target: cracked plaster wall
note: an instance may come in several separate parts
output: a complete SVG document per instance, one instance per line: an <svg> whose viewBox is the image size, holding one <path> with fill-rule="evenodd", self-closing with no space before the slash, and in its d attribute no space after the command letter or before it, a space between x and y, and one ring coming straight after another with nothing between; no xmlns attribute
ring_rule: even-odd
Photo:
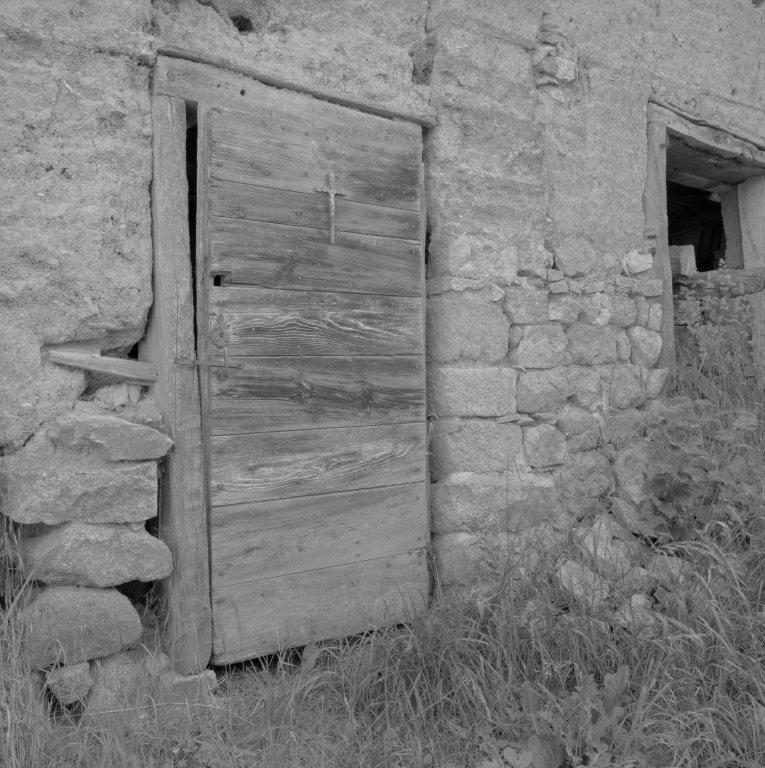
<svg viewBox="0 0 765 768"><path fill-rule="evenodd" d="M474 0L332 0L105 0L8 0L0 9L0 159L3 177L0 229L0 350L0 444L13 453L40 427L71 408L85 385L83 375L41 361L40 346L70 342L86 349L125 349L141 336L150 304L151 67L159 47L168 46L413 114L438 114L426 141L429 230L429 356L443 418L434 426L434 543L445 564L454 545L467 559L451 558L452 574L503 546L500 531L518 530L547 510L560 532L569 523L572 500L608 493L612 482L607 418L635 424L657 377L648 373L650 356L632 355L651 331L651 287L624 270L624 256L651 254L651 233L645 233L642 203L646 164L645 114L651 96L762 143L765 90L762 45L765 14L748 0L632 0L614 5L594 0ZM493 469L482 468L475 452L489 447ZM230 19L248 18L252 29L243 35Z"/></svg>

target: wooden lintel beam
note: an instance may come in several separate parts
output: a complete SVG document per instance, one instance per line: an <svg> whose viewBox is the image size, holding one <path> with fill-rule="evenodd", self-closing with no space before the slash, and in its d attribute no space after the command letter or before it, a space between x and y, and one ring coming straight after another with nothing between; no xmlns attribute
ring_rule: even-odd
<svg viewBox="0 0 765 768"><path fill-rule="evenodd" d="M158 371L155 365L130 359L107 357L61 349L49 349L47 353L47 360L62 365L107 374L127 381L146 384L155 384L158 379Z"/></svg>
<svg viewBox="0 0 765 768"><path fill-rule="evenodd" d="M723 193L733 190L736 186L713 180L701 177L675 168L667 167L666 178L670 181L687 186L711 192Z"/></svg>

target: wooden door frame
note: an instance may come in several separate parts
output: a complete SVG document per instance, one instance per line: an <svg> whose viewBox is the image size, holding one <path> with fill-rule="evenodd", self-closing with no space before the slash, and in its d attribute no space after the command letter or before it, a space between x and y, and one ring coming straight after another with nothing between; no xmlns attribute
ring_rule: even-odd
<svg viewBox="0 0 765 768"><path fill-rule="evenodd" d="M173 554L174 573L160 583L160 597L166 625L162 643L176 670L185 675L206 668L211 656L212 626L209 519L199 379L195 367L179 365L177 359L195 359L194 311L189 234L188 185L186 177L186 103L257 111L259 89L274 85L372 114L413 122L428 127L435 125L433 113L412 114L381 108L365 101L259 76L257 72L232 71L214 60L204 60L173 49L170 56L158 55L154 70L152 98L153 139L152 228L154 259L153 282L154 300L147 324L146 338L139 351L139 359L156 364L160 376L151 390L175 444L167 458L160 486L159 511L159 534ZM197 231L206 223L197 221Z"/></svg>
<svg viewBox="0 0 765 768"><path fill-rule="evenodd" d="M765 169L765 149L722 128L689 119L665 105L651 101L648 105L647 118L647 174L643 202L646 225L657 242L651 277L661 279L663 289L661 299L663 314L661 330L662 350L657 366L667 368L672 372L676 370L676 362L672 278L668 247L667 197L666 189L667 173L667 148L670 135L681 137L701 152L715 155L723 160ZM765 267L765 226L747 223L757 221L762 222L765 210L765 176L756 176L732 188L736 190L736 216L730 223L746 229L744 235L743 266L747 268ZM765 370L765 297L761 294L752 300L754 348L755 361L763 381Z"/></svg>

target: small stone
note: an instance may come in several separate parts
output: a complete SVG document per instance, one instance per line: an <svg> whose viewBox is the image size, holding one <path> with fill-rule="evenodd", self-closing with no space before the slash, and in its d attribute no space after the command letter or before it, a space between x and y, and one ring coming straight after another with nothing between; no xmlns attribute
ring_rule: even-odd
<svg viewBox="0 0 765 768"><path fill-rule="evenodd" d="M579 237L565 239L555 251L555 267L568 277L580 277L589 274L597 265L597 253L589 240Z"/></svg>
<svg viewBox="0 0 765 768"><path fill-rule="evenodd" d="M615 337L616 339L617 352L620 362L628 362L631 358L631 344L626 332L621 328L616 331Z"/></svg>
<svg viewBox="0 0 765 768"><path fill-rule="evenodd" d="M564 281L559 282L550 283L548 287L551 294L565 294L568 292L569 288L568 284Z"/></svg>
<svg viewBox="0 0 765 768"><path fill-rule="evenodd" d="M663 387L668 375L668 368L660 368L648 370L645 382L646 396L648 398L656 398L661 394Z"/></svg>
<svg viewBox="0 0 765 768"><path fill-rule="evenodd" d="M646 329L639 326L633 326L626 331L631 344L631 359L634 364L643 366L649 368L656 363L660 355L662 347L662 339L660 334Z"/></svg>
<svg viewBox="0 0 765 768"><path fill-rule="evenodd" d="M547 283L553 283L563 281L565 276L563 272L555 269L547 269Z"/></svg>
<svg viewBox="0 0 765 768"><path fill-rule="evenodd" d="M133 531L123 525L92 525L75 522L70 522L55 526L36 525L22 528L21 551L24 573L35 580L50 585L66 585L90 587L109 587L135 580L154 581L168 576L173 570L172 555L165 544L145 531Z"/></svg>
<svg viewBox="0 0 765 768"><path fill-rule="evenodd" d="M618 451L614 464L614 471L617 489L620 497L637 506L641 504L645 497L642 488L645 481L648 464L648 440L644 438L631 440L626 447Z"/></svg>
<svg viewBox="0 0 765 768"><path fill-rule="evenodd" d="M604 292L590 294L583 295L578 299L581 309L580 322L594 324L604 325L605 323L599 320L606 313L607 315L606 324L611 316L611 302Z"/></svg>
<svg viewBox="0 0 765 768"><path fill-rule="evenodd" d="M115 713L135 705L138 696L142 667L126 654L122 653L115 653L99 659L94 663L95 681L92 691L87 703L86 710L89 715L99 715Z"/></svg>
<svg viewBox="0 0 765 768"><path fill-rule="evenodd" d="M58 667L48 672L46 679L47 686L51 692L61 704L68 705L82 700L87 696L94 684L94 679L88 662L83 662L79 664Z"/></svg>
<svg viewBox="0 0 765 768"><path fill-rule="evenodd" d="M633 292L644 297L657 297L663 295L663 284L661 279L650 279L646 280L636 280Z"/></svg>
<svg viewBox="0 0 765 768"><path fill-rule="evenodd" d="M647 327L649 320L650 304L644 297L640 296L634 299L636 306L636 312L635 325L643 327Z"/></svg>
<svg viewBox="0 0 765 768"><path fill-rule="evenodd" d="M646 327L650 330L659 332L661 329L663 314L663 307L657 303L649 303L649 315L648 322Z"/></svg>
<svg viewBox="0 0 765 768"><path fill-rule="evenodd" d="M638 250L632 250L625 255L623 264L624 270L627 274L633 275L643 273L651 269L653 265L653 257L651 253L645 252Z"/></svg>
<svg viewBox="0 0 765 768"><path fill-rule="evenodd" d="M603 327L581 323L576 323L566 328L566 336L568 343L566 354L568 360L571 364L584 365L595 365L616 362L618 358L614 329L607 327Z"/></svg>
<svg viewBox="0 0 765 768"><path fill-rule="evenodd" d="M612 537L606 528L602 526L589 530L581 540L580 545L584 551L591 569L602 576L609 579L618 578L628 572L632 566L629 547L623 542Z"/></svg>
<svg viewBox="0 0 765 768"><path fill-rule="evenodd" d="M610 402L612 406L621 409L631 408L642 404L646 398L640 367L632 365L614 366L610 389Z"/></svg>
<svg viewBox="0 0 765 768"><path fill-rule="evenodd" d="M635 301L627 296L618 293L611 296L611 323L621 328L627 328L634 324L637 316L637 309Z"/></svg>
<svg viewBox="0 0 765 768"><path fill-rule="evenodd" d="M523 326L523 333L517 345L509 352L508 359L511 365L516 365L528 368L551 368L557 365L563 358L567 343L566 336L561 326L556 324Z"/></svg>
<svg viewBox="0 0 765 768"><path fill-rule="evenodd" d="M205 670L198 674L183 676L171 670L162 673L157 694L158 701L164 704L191 704L209 702L218 685L217 676L213 670Z"/></svg>
<svg viewBox="0 0 765 768"><path fill-rule="evenodd" d="M566 440L564 435L552 425L542 425L540 426L523 428L524 451L527 463L534 467L546 467L565 463L567 455Z"/></svg>
<svg viewBox="0 0 765 768"><path fill-rule="evenodd" d="M566 293L561 295L551 296L548 302L548 317L550 321L556 321L568 325L577 322L582 310L580 300Z"/></svg>
<svg viewBox="0 0 765 768"><path fill-rule="evenodd" d="M141 635L140 617L126 597L113 589L103 590L75 587L52 587L44 590L31 604L20 611L20 620L24 628L30 669L44 669L56 663L71 665L111 654L136 641Z"/></svg>
<svg viewBox="0 0 765 768"><path fill-rule="evenodd" d="M646 569L637 565L622 576L619 583L619 591L628 595L639 593L647 593L654 589L658 586L658 579L654 576Z"/></svg>
<svg viewBox="0 0 765 768"><path fill-rule="evenodd" d="M586 603L592 607L599 607L609 597L609 587L605 580L580 563L568 559L562 563L555 572L555 576L561 588L568 593L576 600Z"/></svg>
<svg viewBox="0 0 765 768"><path fill-rule="evenodd" d="M47 430L48 436L56 446L74 449L91 448L102 448L109 459L113 461L157 459L165 456L174 443L168 436L149 427L131 423L115 416L102 415L96 416L79 415L75 412L58 418Z"/></svg>
<svg viewBox="0 0 765 768"><path fill-rule="evenodd" d="M581 293L584 294L603 293L607 287L603 280L586 280L581 282Z"/></svg>
<svg viewBox="0 0 765 768"><path fill-rule="evenodd" d="M622 603L614 615L614 621L630 630L639 634L651 633L657 627L657 619L651 609L651 600L645 594L634 594Z"/></svg>
<svg viewBox="0 0 765 768"><path fill-rule="evenodd" d="M530 371L524 372L519 375L517 387L517 409L523 413L554 412L571 396L575 394L576 390L574 385L570 380L568 370L559 368L542 371Z"/></svg>
<svg viewBox="0 0 765 768"><path fill-rule="evenodd" d="M511 287L506 290L504 304L505 313L513 324L542 324L548 321L547 303L547 294L537 290Z"/></svg>
<svg viewBox="0 0 765 768"><path fill-rule="evenodd" d="M657 578L662 585L669 589L676 587L682 581L688 578L693 572L693 566L687 561L681 558L662 554L657 554L646 566L649 573Z"/></svg>
<svg viewBox="0 0 765 768"><path fill-rule="evenodd" d="M593 415L584 409L568 403L559 416L556 426L567 438L567 450L571 453L581 452L595 448L598 444L600 439L600 425Z"/></svg>
<svg viewBox="0 0 765 768"><path fill-rule="evenodd" d="M632 278L617 275L615 279L616 288L618 292L625 294L631 293L634 289L635 280Z"/></svg>

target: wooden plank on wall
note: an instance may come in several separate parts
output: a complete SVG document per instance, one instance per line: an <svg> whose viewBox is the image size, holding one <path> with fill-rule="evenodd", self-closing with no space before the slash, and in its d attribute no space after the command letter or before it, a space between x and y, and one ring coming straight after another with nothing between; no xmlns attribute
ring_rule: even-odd
<svg viewBox="0 0 765 768"><path fill-rule="evenodd" d="M427 561L424 548L404 554L228 586L214 592L213 603L216 616L213 659L217 663L231 663L324 639L357 633L373 627L409 620L426 607L428 586Z"/></svg>
<svg viewBox="0 0 765 768"><path fill-rule="evenodd" d="M738 196L738 187L731 191L721 195L721 205L725 238L725 266L730 269L739 269L744 267L742 232Z"/></svg>
<svg viewBox="0 0 765 768"><path fill-rule="evenodd" d="M213 314L222 313L229 325L230 339L228 354L241 356L278 355L292 356L365 354L370 355L405 355L422 353L424 343L420 314L420 299L400 297L271 290L240 286L212 287L210 309Z"/></svg>
<svg viewBox="0 0 765 768"><path fill-rule="evenodd" d="M280 357L238 357L236 361L244 364L244 369L214 369L212 373L212 396L211 433L217 435L280 431L310 427L318 428L414 422L425 418L425 366L421 356L373 357Z"/></svg>
<svg viewBox="0 0 765 768"><path fill-rule="evenodd" d="M326 229L279 225L255 221L213 218L210 225L210 271L214 274L224 274L227 282L293 290L330 291L420 297L422 290L418 260L414 258L420 251L419 242L342 232L336 232L336 244L329 244Z"/></svg>
<svg viewBox="0 0 765 768"><path fill-rule="evenodd" d="M425 479L425 445L422 423L387 426L299 430L251 435L212 437L211 501L214 506L244 503L417 482Z"/></svg>
<svg viewBox="0 0 765 768"><path fill-rule="evenodd" d="M643 205L646 224L657 232L657 243L650 278L662 280L663 291L660 300L663 311L661 329L662 349L656 366L662 368L668 368L670 372L676 371L674 321L674 310L671 267L669 254L666 180L666 146L667 140L666 127L662 123L649 121L647 128L647 168L646 185L643 196Z"/></svg>
<svg viewBox="0 0 765 768"><path fill-rule="evenodd" d="M185 102L178 99L155 95L152 106L154 153L152 204L154 259L154 301L148 322L146 338L139 350L139 358L157 366L159 381L151 388L175 445L167 457L160 493L160 537L173 553L174 572L161 583L161 599L167 624L163 642L176 670L184 675L205 668L210 657L212 637L209 583L209 557L206 512L202 479L202 450L199 393L194 368L174 365L175 357L193 356L195 350L188 216L188 195L185 152L186 128Z"/></svg>
<svg viewBox="0 0 765 768"><path fill-rule="evenodd" d="M427 521L422 512L426 491L424 481L416 484L213 508L211 521L213 589L250 581L395 555L426 546L429 537Z"/></svg>
<svg viewBox="0 0 765 768"><path fill-rule="evenodd" d="M211 215L225 218L267 222L285 225L316 228L329 234L329 209L327 195L318 193L310 194L213 179L211 183ZM419 232L419 212L351 201L338 197L336 201L336 230L383 237L416 239Z"/></svg>
<svg viewBox="0 0 765 768"><path fill-rule="evenodd" d="M765 177L759 176L748 180L738 187L738 199L740 216L744 265L747 269L765 268ZM765 291L749 296L749 302L751 307L753 354L758 385L765 390Z"/></svg>
<svg viewBox="0 0 765 768"><path fill-rule="evenodd" d="M158 379L158 373L156 365L135 360L101 356L76 352L62 349L48 348L46 354L48 360L58 364L111 375L122 380L145 384L155 384Z"/></svg>

